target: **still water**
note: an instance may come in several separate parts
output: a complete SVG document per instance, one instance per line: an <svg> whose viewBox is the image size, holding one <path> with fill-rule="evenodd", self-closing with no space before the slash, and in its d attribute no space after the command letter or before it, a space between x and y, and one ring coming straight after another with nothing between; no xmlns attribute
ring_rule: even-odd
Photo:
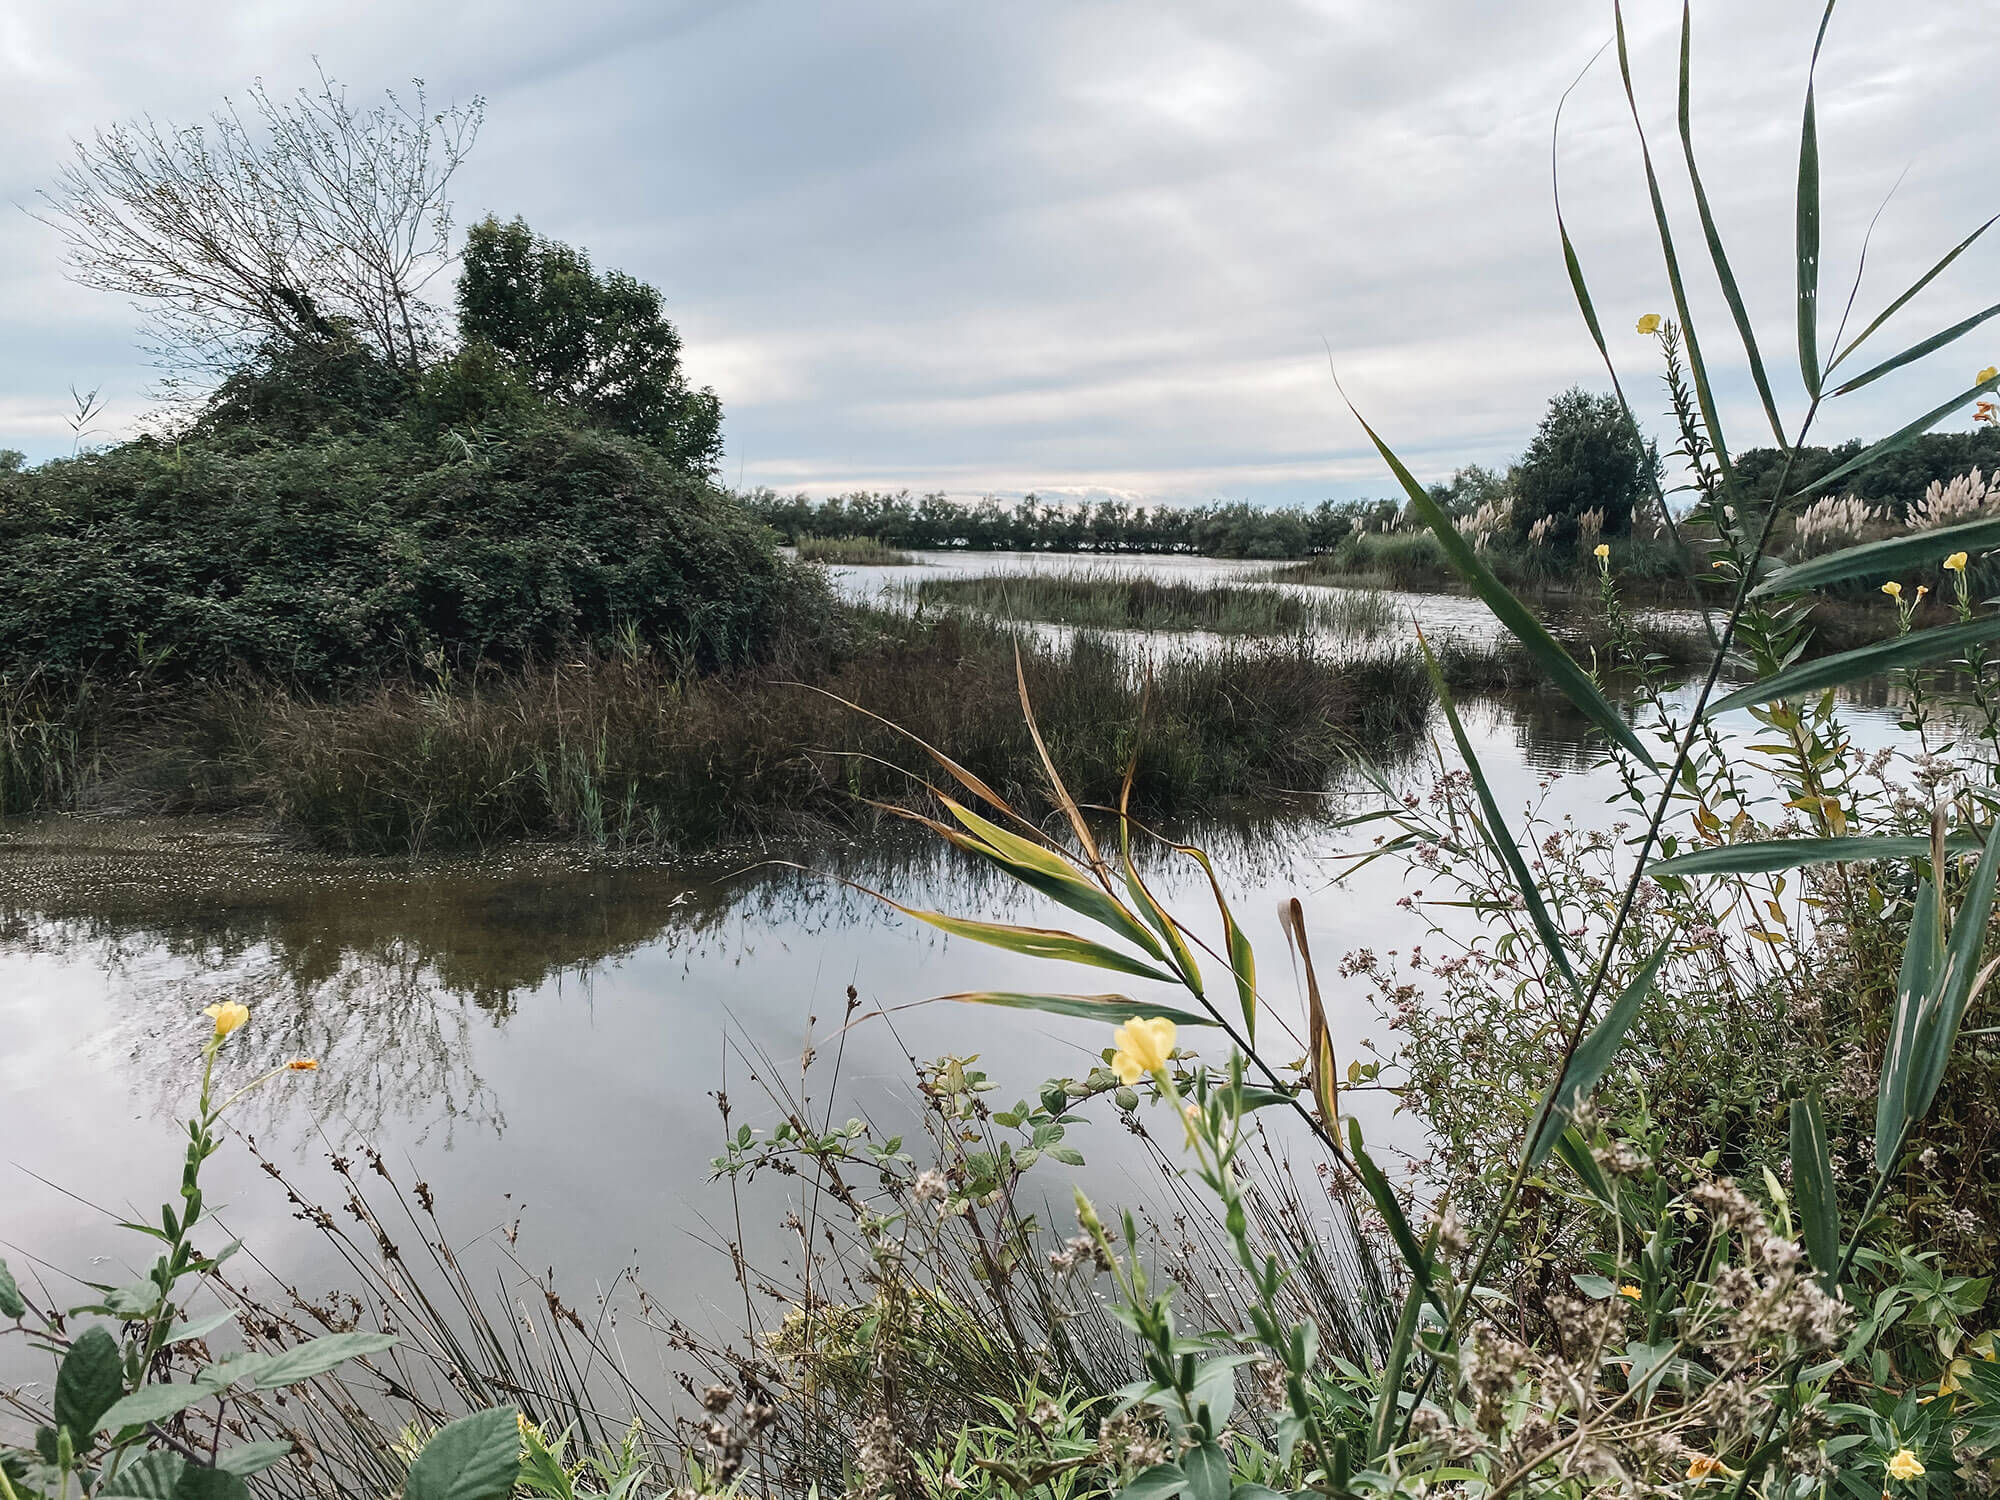
<svg viewBox="0 0 2000 1500"><path fill-rule="evenodd" d="M253 1014L226 1054L233 1077L303 1054L319 1059L318 1073L281 1076L235 1117L262 1150L323 1180L326 1154L372 1142L408 1181L428 1181L450 1235L464 1244L519 1220L518 1255L586 1292L632 1264L672 1311L697 1326L729 1327L743 1306L721 1243L734 1206L708 1170L722 1138L716 1095L726 1089L738 1124L778 1118L763 1083L797 1077L804 1053L817 1047L813 1111L896 1123L910 1117L910 1059L977 1052L1007 1103L1053 1074L1085 1072L1108 1039L1103 1027L1016 1012L910 1003L964 989L1104 989L1105 975L1060 969L944 937L841 882L849 879L914 905L1047 925L1068 925L956 858L926 847L802 851L804 870L722 861L671 868L590 864L552 853L427 867L306 860L221 831L183 826L106 830L70 823L9 829L0 858L0 1255L67 1304L81 1279L130 1281L146 1246L113 1221L154 1214L179 1177L174 1120L187 1110L206 1004L239 999ZM1384 861L1346 885L1332 880L1328 858L1357 840L1321 821L1189 830L1210 847L1281 1012L1294 992L1276 908L1295 895L1304 906L1343 1059L1382 1030L1363 999L1330 980L1338 956L1361 945L1394 950L1420 935L1419 919L1397 905L1408 883ZM1614 778L1592 768L1579 723L1559 700L1533 697L1468 705L1475 745L1505 809L1536 799L1587 824L1606 822ZM323 1246L234 1142L209 1164L209 1198L274 1275L316 1291L337 1277ZM1091 1160L1082 1177L1101 1201L1145 1197L1155 1179L1109 1119L1072 1137ZM785 1190L781 1178L746 1199L746 1239L773 1246ZM1193 870L1168 867L1151 876L1170 903L1200 915L1206 892ZM1477 626L1468 601L1411 595L1407 605L1430 627ZM852 569L840 581L851 597L868 597L910 569ZM1262 566L1151 558L1116 564L1244 575ZM1891 715L1863 704L1851 710L1859 738L1892 734ZM1362 1103L1370 1138L1392 1140L1408 1126ZM836 1048L852 985L860 1014L909 1006L855 1026ZM1047 1168L1046 1192L1065 1199L1069 1168ZM994 568L997 559L949 557L931 565ZM1422 759L1396 772L1417 785L1430 774Z"/></svg>

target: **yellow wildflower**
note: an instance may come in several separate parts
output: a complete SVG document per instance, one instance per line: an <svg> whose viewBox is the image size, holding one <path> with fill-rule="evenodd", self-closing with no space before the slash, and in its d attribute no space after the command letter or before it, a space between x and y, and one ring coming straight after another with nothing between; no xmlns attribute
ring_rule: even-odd
<svg viewBox="0 0 2000 1500"><path fill-rule="evenodd" d="M1954 553L1946 559L1943 565L1946 570L1963 573L1967 567L1968 553L1962 550Z"/></svg>
<svg viewBox="0 0 2000 1500"><path fill-rule="evenodd" d="M1636 1301L1643 1300L1643 1294L1638 1285L1626 1284L1618 1287L1618 1294Z"/></svg>
<svg viewBox="0 0 2000 1500"><path fill-rule="evenodd" d="M287 1062L286 1066L290 1071L310 1072L317 1071L319 1066L316 1059L308 1058L299 1058Z"/></svg>
<svg viewBox="0 0 2000 1500"><path fill-rule="evenodd" d="M1993 366L1988 366L1979 371L1975 378L1975 384L1984 384L2000 376L2000 369Z"/></svg>
<svg viewBox="0 0 2000 1500"><path fill-rule="evenodd" d="M1722 1471L1724 1466L1719 1459L1708 1455L1698 1455L1690 1463L1686 1472L1686 1477L1691 1480L1702 1481Z"/></svg>
<svg viewBox="0 0 2000 1500"><path fill-rule="evenodd" d="M214 1035L216 1039L224 1038L247 1022L250 1013L246 1006L233 1002L224 1002L205 1008L202 1013L214 1021Z"/></svg>
<svg viewBox="0 0 2000 1500"><path fill-rule="evenodd" d="M1111 1065L1123 1084L1130 1086L1145 1076L1163 1070L1174 1048L1177 1031L1174 1022L1165 1018L1136 1017L1118 1027L1114 1034L1115 1054Z"/></svg>
<svg viewBox="0 0 2000 1500"><path fill-rule="evenodd" d="M1921 601L1930 591L1927 585L1919 585L1916 594L1916 600Z"/></svg>
<svg viewBox="0 0 2000 1500"><path fill-rule="evenodd" d="M1894 1480L1905 1481L1920 1477L1927 1471L1912 1450L1906 1447L1900 1449L1886 1462L1885 1469L1888 1477Z"/></svg>
<svg viewBox="0 0 2000 1500"><path fill-rule="evenodd" d="M1649 335L1657 333L1662 324L1662 316L1656 313L1650 313L1643 316L1637 321L1636 330L1640 335Z"/></svg>
<svg viewBox="0 0 2000 1500"><path fill-rule="evenodd" d="M1900 599L1902 592L1902 587L1899 582L1892 580L1881 585L1881 592L1895 599Z"/></svg>
<svg viewBox="0 0 2000 1500"><path fill-rule="evenodd" d="M1607 543L1599 543L1593 550L1593 556L1601 561L1608 559L1611 551Z"/></svg>

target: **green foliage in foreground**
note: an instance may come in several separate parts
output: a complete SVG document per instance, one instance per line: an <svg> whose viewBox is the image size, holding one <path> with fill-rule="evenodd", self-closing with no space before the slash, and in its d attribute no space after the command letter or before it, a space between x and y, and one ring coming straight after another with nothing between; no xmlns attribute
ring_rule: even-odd
<svg viewBox="0 0 2000 1500"><path fill-rule="evenodd" d="M314 694L419 669L516 662L638 635L710 668L760 655L800 587L763 532L732 500L649 445L574 421L528 392L496 357L474 347L412 382L357 347L270 348L257 366L231 377L192 428L174 439L148 438L0 478L0 677L56 683L209 679L238 671Z"/></svg>

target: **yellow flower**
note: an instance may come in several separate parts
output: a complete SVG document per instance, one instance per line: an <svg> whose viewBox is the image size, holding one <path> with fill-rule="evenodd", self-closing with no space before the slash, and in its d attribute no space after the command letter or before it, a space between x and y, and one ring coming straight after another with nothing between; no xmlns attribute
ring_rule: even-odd
<svg viewBox="0 0 2000 1500"><path fill-rule="evenodd" d="M1143 1077L1164 1069L1175 1044L1177 1028L1169 1019L1136 1017L1118 1027L1114 1035L1115 1053L1112 1065L1121 1082L1129 1086Z"/></svg>
<svg viewBox="0 0 2000 1500"><path fill-rule="evenodd" d="M1687 1479L1702 1481L1723 1470L1724 1466L1719 1459L1706 1455L1698 1455L1689 1464L1686 1474Z"/></svg>
<svg viewBox="0 0 2000 1500"><path fill-rule="evenodd" d="M1618 1287L1618 1294L1636 1301L1643 1300L1643 1295L1642 1291L1637 1285L1627 1284Z"/></svg>
<svg viewBox="0 0 2000 1500"><path fill-rule="evenodd" d="M1662 316L1656 313L1650 313L1643 316L1637 321L1636 330L1640 335L1649 335L1657 333L1662 323Z"/></svg>
<svg viewBox="0 0 2000 1500"><path fill-rule="evenodd" d="M1593 556L1600 560L1607 560L1610 554L1610 549L1608 544L1600 543L1593 549Z"/></svg>
<svg viewBox="0 0 2000 1500"><path fill-rule="evenodd" d="M1906 1447L1900 1449L1886 1463L1885 1467L1888 1477L1895 1480L1906 1481L1922 1476L1926 1472L1924 1467L1912 1451Z"/></svg>
<svg viewBox="0 0 2000 1500"><path fill-rule="evenodd" d="M214 1038L219 1039L224 1038L247 1022L250 1013L246 1006L233 1002L225 1002L205 1008L202 1013L214 1021Z"/></svg>
<svg viewBox="0 0 2000 1500"><path fill-rule="evenodd" d="M1946 559L1943 565L1946 570L1963 573L1967 567L1968 559L1968 553L1962 550L1954 553Z"/></svg>
<svg viewBox="0 0 2000 1500"><path fill-rule="evenodd" d="M287 1062L286 1066L290 1071L310 1072L317 1071L319 1066L316 1059L308 1058L299 1058Z"/></svg>
<svg viewBox="0 0 2000 1500"><path fill-rule="evenodd" d="M1892 580L1881 585L1881 592L1895 599L1900 599L1902 592L1902 587L1899 582Z"/></svg>
<svg viewBox="0 0 2000 1500"><path fill-rule="evenodd" d="M1984 384L2000 376L2000 369L1993 366L1988 366L1979 371L1975 378L1975 384Z"/></svg>

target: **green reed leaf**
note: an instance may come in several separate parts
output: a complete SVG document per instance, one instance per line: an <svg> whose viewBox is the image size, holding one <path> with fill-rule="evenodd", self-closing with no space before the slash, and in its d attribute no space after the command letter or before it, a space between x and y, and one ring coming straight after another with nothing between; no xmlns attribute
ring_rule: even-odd
<svg viewBox="0 0 2000 1500"><path fill-rule="evenodd" d="M1649 864L1646 872L1653 877L1767 873L1836 862L1859 862L1928 857L1932 850L1931 839L1918 836L1855 836L1845 837L1770 839L1705 848ZM1959 834L1950 839L1950 848L1961 851L1977 851L1982 843L1971 835Z"/></svg>
<svg viewBox="0 0 2000 1500"><path fill-rule="evenodd" d="M1391 1184L1366 1152L1359 1121L1350 1116L1348 1120L1348 1141L1351 1160L1366 1192L1375 1205L1416 1284L1441 1316L1449 1316L1434 1284L1432 1257L1420 1246Z"/></svg>
<svg viewBox="0 0 2000 1500"><path fill-rule="evenodd" d="M1989 518L1912 533L1854 546L1775 572L1753 590L1753 597L1789 593L1857 579L1881 582L1902 573L1937 567L1953 552L1964 550L1970 553L2000 547L2000 518Z"/></svg>
<svg viewBox="0 0 2000 1500"><path fill-rule="evenodd" d="M1178 984L1176 977L1160 968L1095 941L1062 930L1000 924L955 917L945 913L904 906L870 891L902 913L954 936L1036 958L1080 963L1168 984Z"/></svg>
<svg viewBox="0 0 2000 1500"><path fill-rule="evenodd" d="M1972 645L2000 635L2000 613L1977 618L1964 624L1917 632L1810 661L1802 662L1729 694L1709 706L1704 716L1711 719L1738 708L1783 699L1804 697L1838 685L1952 655Z"/></svg>
<svg viewBox="0 0 2000 1500"><path fill-rule="evenodd" d="M1933 409L1785 498L1799 499L1830 488L1834 483L1883 456L1904 446L1943 419L1994 387L1995 381L1978 383Z"/></svg>
<svg viewBox="0 0 2000 1500"><path fill-rule="evenodd" d="M1402 1391L1402 1382L1409 1355L1414 1347L1423 1302L1422 1287L1414 1278L1406 1294L1383 1371L1375 1416L1370 1436L1367 1456L1372 1462L1387 1453L1393 1444Z"/></svg>
<svg viewBox="0 0 2000 1500"><path fill-rule="evenodd" d="M1891 303L1859 334L1844 347L1829 366L1829 370L1838 366L1890 318L1906 305L1974 243L1995 223L2000 221L2000 215L1996 215L1979 226Z"/></svg>
<svg viewBox="0 0 2000 1500"><path fill-rule="evenodd" d="M1746 353L1749 368L1778 448L1782 451L1789 447L1752 324L1716 225L1697 165L1692 141L1690 95L1691 57L1691 5L1684 0L1682 24L1678 100L1678 124L1685 162L1706 244L1722 291Z"/></svg>
<svg viewBox="0 0 2000 1500"><path fill-rule="evenodd" d="M1481 830L1490 849L1506 866L1524 907L1555 968L1574 990L1576 981L1564 941L1543 900L1540 887L1509 830L1486 781L1441 670L1421 630L1417 639L1431 674L1443 713L1472 782L1483 812Z"/></svg>
<svg viewBox="0 0 2000 1500"><path fill-rule="evenodd" d="M16 1281L4 1260L0 1260L0 1316L18 1320L26 1314L26 1304L19 1292Z"/></svg>
<svg viewBox="0 0 2000 1500"><path fill-rule="evenodd" d="M1604 696L1588 673L1554 640L1522 602L1490 571L1449 517L1350 402L1346 403L1402 486L1413 510L1433 532L1446 558L1529 653L1544 674L1570 702L1617 745L1649 768L1658 769L1652 754Z"/></svg>
<svg viewBox="0 0 2000 1500"><path fill-rule="evenodd" d="M1801 129L1795 219L1798 350L1801 373L1807 391L1815 400L1820 396L1822 376L1817 353L1817 304L1820 252L1820 169L1817 130L1814 73L1836 0L1827 0L1811 57Z"/></svg>
<svg viewBox="0 0 2000 1500"><path fill-rule="evenodd" d="M1527 1165L1531 1170L1541 1165L1555 1145L1579 1104L1595 1089L1637 1017L1671 945L1662 943L1608 1009L1605 1015L1580 1042L1546 1099L1537 1132L1527 1151Z"/></svg>
<svg viewBox="0 0 2000 1500"><path fill-rule="evenodd" d="M1151 1001L1142 1002L1120 994L1070 994L984 991L956 993L935 997L939 1000L1037 1011L1117 1025L1139 1017L1168 1019L1178 1025L1214 1025L1213 1017Z"/></svg>
<svg viewBox="0 0 2000 1500"><path fill-rule="evenodd" d="M1934 880L1921 881L1913 903L1911 919L1897 985L1897 997L1878 1085L1874 1157L1878 1174L1891 1170L1907 1119L1906 1100L1920 1014L1925 998L1933 991L1944 960L1945 937Z"/></svg>
<svg viewBox="0 0 2000 1500"><path fill-rule="evenodd" d="M1838 396L1860 389L1877 379L1946 346L2000 313L2000 303L1995 305L1925 339L1842 384L1830 394Z"/></svg>
<svg viewBox="0 0 2000 1500"><path fill-rule="evenodd" d="M1834 1175L1821 1105L1816 1092L1790 1103L1790 1138L1793 1196L1799 1210L1801 1230L1809 1261L1830 1289L1841 1255L1841 1241Z"/></svg>

